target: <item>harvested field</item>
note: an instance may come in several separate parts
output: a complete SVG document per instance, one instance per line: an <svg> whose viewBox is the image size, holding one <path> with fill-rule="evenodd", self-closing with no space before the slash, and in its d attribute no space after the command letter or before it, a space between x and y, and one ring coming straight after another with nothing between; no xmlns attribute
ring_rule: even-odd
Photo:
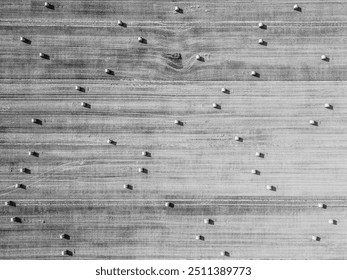
<svg viewBox="0 0 347 280"><path fill-rule="evenodd" d="M50 2L55 8L46 8L41 0L2 0L0 10L0 153L0 259L347 259L347 28L347 2L315 0L298 3L290 0L198 1L95 1L55 0ZM64 250L72 251L72 255L61 255ZM301 10L293 10L293 4L298 4ZM258 22L264 22L265 28L258 28ZM230 256L220 256L223 251L230 252ZM59 238L66 233L70 238ZM175 6L183 10L176 13Z"/></svg>

